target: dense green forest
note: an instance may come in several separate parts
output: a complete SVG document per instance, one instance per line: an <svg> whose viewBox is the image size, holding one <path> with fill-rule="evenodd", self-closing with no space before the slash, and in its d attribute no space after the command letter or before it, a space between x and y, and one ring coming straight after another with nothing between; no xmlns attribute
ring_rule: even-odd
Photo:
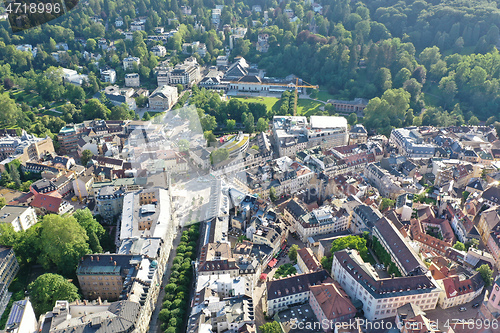
<svg viewBox="0 0 500 333"><path fill-rule="evenodd" d="M0 79L7 94L1 95L2 102L12 111L1 113L0 122L8 126L19 126L39 135L55 133L64 123L97 117L112 119L133 118L133 112L123 108L119 109L88 99L104 85L99 79L99 69L109 66L117 70L118 84L123 83L124 71L120 61L127 56L137 56L142 60L137 70L145 87L155 87L155 67L165 58L175 65L189 55L182 54L182 43L199 41L206 44L207 53L203 58L194 54L202 65L215 64L215 58L229 50L230 29L220 29L225 25L248 28L245 38L235 39L230 57L242 56L266 70L266 75L281 77L294 74L339 98L364 97L372 100L363 121L368 128L387 135L392 127L423 124L441 126L475 123L481 120L491 124L497 120L500 103L499 74L500 56L495 46L499 43L500 10L496 1L366 1L351 2L346 0L320 1L321 11L312 11L311 2L291 0L242 1L158 0L92 0L82 2L70 13L48 24L12 36L5 21L0 27ZM64 66L89 75L89 79L82 88L70 88L53 79L54 66ZM179 31L165 43L168 53L167 57L158 59L149 49L160 42L147 40L158 26ZM204 104L201 108L209 116L215 117L219 126L232 119L241 122L240 105L231 105L229 110L217 110ZM57 125L49 125L51 118L41 121L34 115L43 115L45 110L57 101L71 101L62 108L63 115ZM118 17L123 18L123 32L139 17L146 17L145 31L134 32L131 41L113 24ZM269 52L259 53L255 47L259 34L268 33ZM216 4L224 5L219 28L211 23L211 12ZM19 89L40 95L41 103L32 103L12 89ZM36 56L15 49L17 44L31 44L39 49ZM58 62L49 54L58 50L59 43L66 43L68 48ZM255 120L271 118L260 109L247 111ZM114 47L105 50L97 45L101 38ZM190 6L191 15L183 14L182 6ZM252 10L258 4L263 11ZM266 10L269 19L263 18Z"/></svg>

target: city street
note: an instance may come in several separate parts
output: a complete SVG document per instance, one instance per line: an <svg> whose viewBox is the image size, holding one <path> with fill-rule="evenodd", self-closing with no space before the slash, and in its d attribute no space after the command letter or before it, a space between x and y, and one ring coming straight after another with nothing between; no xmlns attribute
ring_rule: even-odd
<svg viewBox="0 0 500 333"><path fill-rule="evenodd" d="M439 328L446 331L453 324L458 322L458 320L462 320L476 319L478 312L479 308L472 308L473 304L482 302L485 294L484 290L483 293L477 297L472 301L463 305L458 306L446 309L443 309L438 306L435 310L426 311L427 317L432 321L436 322ZM468 309L463 312L458 311L461 307L465 307Z"/></svg>
<svg viewBox="0 0 500 333"><path fill-rule="evenodd" d="M266 281L262 282L259 281L254 289L253 297L253 301L255 306L255 315L256 313L255 322L256 326L259 327L267 322L265 318L263 312L267 310L263 308L264 304L264 297L263 297L266 286L267 286ZM279 260L277 265L271 270L268 267L262 272L267 274L267 280L270 281L272 280L276 271L280 266L291 262L287 254L283 256L278 257ZM294 238L289 237L288 244L291 245L290 241Z"/></svg>
<svg viewBox="0 0 500 333"><path fill-rule="evenodd" d="M161 324L158 318L160 310L161 312L164 297L165 295L165 290L164 288L167 284L170 276L173 259L175 258L176 250L180 242L182 234L181 232L177 232L177 234L173 242L172 247L163 277L162 283L162 287L159 293L154 312L153 312L150 323L150 328L149 333L157 333L155 332L161 333ZM177 225L176 223L174 230L178 231Z"/></svg>

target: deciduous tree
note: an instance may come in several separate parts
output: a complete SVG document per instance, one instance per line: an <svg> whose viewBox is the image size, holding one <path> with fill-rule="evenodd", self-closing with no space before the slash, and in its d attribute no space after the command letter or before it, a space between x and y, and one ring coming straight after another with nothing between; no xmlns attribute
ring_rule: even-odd
<svg viewBox="0 0 500 333"><path fill-rule="evenodd" d="M68 276L74 273L78 264L79 259L84 255L90 253L90 249L87 243L89 239L84 228L79 224L75 218L71 216L67 217L63 217L58 215L50 214L43 217L41 228L41 251L38 262L47 270L53 265L64 275Z"/></svg>
<svg viewBox="0 0 500 333"><path fill-rule="evenodd" d="M47 273L38 277L36 280L29 284L28 289L30 295L30 299L37 315L40 315L49 311L53 308L57 300L66 300L70 302L80 299L77 287L62 276L57 274Z"/></svg>

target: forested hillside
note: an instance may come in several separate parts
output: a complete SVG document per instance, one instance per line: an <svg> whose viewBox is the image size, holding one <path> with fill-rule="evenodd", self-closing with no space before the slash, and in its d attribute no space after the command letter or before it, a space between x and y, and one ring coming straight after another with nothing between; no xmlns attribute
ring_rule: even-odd
<svg viewBox="0 0 500 333"><path fill-rule="evenodd" d="M143 82L153 87L155 83L154 69L161 60L150 52L151 47L162 42L146 40L156 27L164 27L166 31L178 29L177 33L165 43L168 52L167 57L173 65L183 60L182 43L198 41L206 44L207 56L195 55L201 64L215 64L216 56L224 54L229 45L231 29L220 29L226 25L249 28L244 38L236 39L230 57L242 56L266 70L267 76L284 76L294 74L336 97L348 99L358 97L372 99L364 121L368 128L387 134L393 126L420 124L443 125L497 121L500 104L499 73L500 56L496 48L499 41L500 12L497 1L374 1L322 0L314 8L311 2L286 0L279 3L275 0L217 1L185 0L91 0L82 2L67 15L49 24L14 35L10 34L5 21L0 28L0 75L6 91L14 87L37 92L48 102L69 99L72 103L64 113L63 121L87 119L83 92L64 89L53 94L39 81L51 74L50 66L73 68L90 76L83 88L87 97L99 90L104 85L99 80L99 69L108 66L117 70L118 82L122 82L125 73L120 61L127 56L138 56L142 62L137 69ZM146 17L146 31L135 32L132 40L126 40L123 33L137 17ZM36 123L30 113L38 114L40 110L36 105L24 105L21 111L32 120L28 129L40 135L44 134L43 128L33 129ZM394 93L404 103L397 103L396 118L380 102ZM269 50L264 54L255 49L259 34L269 34ZM211 23L212 9L218 4L224 4L218 29ZM67 43L68 51L58 62L51 56L61 42ZM38 47L38 56L16 50L18 44L31 44ZM130 117L129 110L117 110L111 115L111 109L101 113L109 117ZM115 46L105 51L96 44L102 37ZM27 119L4 114L0 120L11 125L19 119ZM99 60L86 59L83 55L87 52L102 56ZM119 30L114 23L119 16L125 24ZM189 5L191 15L181 9ZM390 121L376 121L377 116ZM263 18L266 10L269 19ZM262 11L255 10L257 4Z"/></svg>

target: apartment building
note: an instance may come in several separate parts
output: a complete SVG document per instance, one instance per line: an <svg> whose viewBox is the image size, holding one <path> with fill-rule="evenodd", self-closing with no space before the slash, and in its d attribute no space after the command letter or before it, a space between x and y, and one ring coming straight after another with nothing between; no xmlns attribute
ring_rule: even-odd
<svg viewBox="0 0 500 333"><path fill-rule="evenodd" d="M59 131L58 136L58 141L60 144L60 150L61 154L66 154L75 153L78 148L78 144L79 135L83 132L85 128L83 124L68 124Z"/></svg>
<svg viewBox="0 0 500 333"><path fill-rule="evenodd" d="M129 70L133 70L134 68L138 68L140 64L140 58L136 57L128 57L123 59L123 66L125 71Z"/></svg>
<svg viewBox="0 0 500 333"><path fill-rule="evenodd" d="M349 215L344 208L339 208L324 206L314 210L300 217L295 224L295 228L302 241L306 241L308 237L324 234L343 231L349 229Z"/></svg>
<svg viewBox="0 0 500 333"><path fill-rule="evenodd" d="M22 163L32 160L37 162L41 156L48 154L55 154L53 143L51 137L38 138L23 131L22 136L12 136L8 135L0 137L0 162L9 157L13 157L17 159Z"/></svg>
<svg viewBox="0 0 500 333"><path fill-rule="evenodd" d="M128 87L140 87L140 77L138 73L127 73L129 74L125 74L125 86Z"/></svg>
<svg viewBox="0 0 500 333"><path fill-rule="evenodd" d="M316 272L296 275L291 277L283 278L267 282L265 293L265 300L263 308L267 309L267 314L272 315L277 312L281 311L295 305L303 303L308 301L310 296L310 287L324 283L332 283L333 281L325 270Z"/></svg>
<svg viewBox="0 0 500 333"><path fill-rule="evenodd" d="M288 223L289 227L293 227L294 232L295 230L295 226L299 221L302 216L308 213L307 209L302 201L297 198L292 198L287 204L284 208L282 215L284 220Z"/></svg>
<svg viewBox="0 0 500 333"><path fill-rule="evenodd" d="M320 145L324 148L347 145L348 141L348 136L347 123L346 119L342 117L320 116L310 116L310 125L305 117L301 116L275 116L273 119L273 134L280 156L285 156L294 155L299 151Z"/></svg>
<svg viewBox="0 0 500 333"><path fill-rule="evenodd" d="M112 84L114 84L116 81L116 71L113 69L105 69L107 70L102 70L101 73L102 81L104 82L108 82Z"/></svg>
<svg viewBox="0 0 500 333"><path fill-rule="evenodd" d="M393 129L390 136L390 142L394 144L398 147L400 153L403 155L414 158L430 158L434 156L437 147L433 144L427 143L424 140L424 138L417 127L409 127L407 128L403 128Z"/></svg>
<svg viewBox="0 0 500 333"><path fill-rule="evenodd" d="M382 168L379 162L377 163L372 163L368 165L364 172L364 174L369 181L377 188L381 195L381 196L390 198L394 200L397 199L398 196L407 192L415 192L413 185L413 180L411 177L407 177L401 174L396 171L392 172L392 173Z"/></svg>
<svg viewBox="0 0 500 333"><path fill-rule="evenodd" d="M10 285L18 272L20 268L19 264L11 247L0 246L0 299L4 299Z"/></svg>
<svg viewBox="0 0 500 333"><path fill-rule="evenodd" d="M7 205L0 209L0 223L11 224L15 232L21 231L25 231L35 224L37 223L37 217L35 211L32 207L28 206L19 206Z"/></svg>
<svg viewBox="0 0 500 333"><path fill-rule="evenodd" d="M470 302L482 293L484 286L484 282L478 272L476 272L470 277L462 274L445 277L445 278L436 280L442 291L439 298L438 304L443 309L463 305Z"/></svg>
<svg viewBox="0 0 500 333"><path fill-rule="evenodd" d="M355 124L349 131L349 145L356 144L363 144L367 142L368 137L368 133L364 126L361 124Z"/></svg>
<svg viewBox="0 0 500 333"><path fill-rule="evenodd" d="M84 298L92 300L99 298L109 300L117 300L124 296L123 294L125 285L125 280L136 276L137 272L137 266L142 262L142 257L133 255L105 254L98 254L94 255L86 255L80 262L76 273Z"/></svg>
<svg viewBox="0 0 500 333"><path fill-rule="evenodd" d="M105 220L111 220L122 212L123 206L123 200L125 193L124 189L119 188L115 188L115 186L104 186L99 189L98 193L95 197L97 210L101 216Z"/></svg>
<svg viewBox="0 0 500 333"><path fill-rule="evenodd" d="M500 206L494 206L483 211L479 218L479 222L477 225L477 229L482 240L490 252L496 260L496 266L500 268Z"/></svg>
<svg viewBox="0 0 500 333"><path fill-rule="evenodd" d="M198 265L197 266L197 271L199 275L228 274L232 277L235 277L239 275L239 268L236 263L236 261L233 257L231 251L230 244L218 242L216 243L208 243L202 247Z"/></svg>
<svg viewBox="0 0 500 333"><path fill-rule="evenodd" d="M70 303L65 300L58 300L53 309L40 317L40 323L39 332L55 333L68 332L80 332L95 331L96 328L104 328L109 332L118 333L141 332L145 332L139 321L141 306L138 302L124 300L110 303L106 302L85 302L77 301Z"/></svg>
<svg viewBox="0 0 500 333"><path fill-rule="evenodd" d="M314 255L314 254L310 248L302 248L297 251L297 264L302 272L304 273L308 273L315 272L321 269L321 265L317 258Z"/></svg>
<svg viewBox="0 0 500 333"><path fill-rule="evenodd" d="M38 324L36 316L32 304L27 296L25 299L17 301L13 303L5 327L6 333L33 333L38 332Z"/></svg>
<svg viewBox="0 0 500 333"><path fill-rule="evenodd" d="M382 216L379 210L371 206L363 204L359 204L358 205L356 201L352 201L352 204L356 206L352 210L352 214L350 226L351 233L361 233L365 231L371 232L376 223ZM351 204L347 204L347 206L351 205Z"/></svg>
<svg viewBox="0 0 500 333"><path fill-rule="evenodd" d="M199 65L195 62L186 62L183 64L179 64L175 66L173 70L169 74L169 84L174 85L180 84L187 88L200 81L201 77Z"/></svg>

